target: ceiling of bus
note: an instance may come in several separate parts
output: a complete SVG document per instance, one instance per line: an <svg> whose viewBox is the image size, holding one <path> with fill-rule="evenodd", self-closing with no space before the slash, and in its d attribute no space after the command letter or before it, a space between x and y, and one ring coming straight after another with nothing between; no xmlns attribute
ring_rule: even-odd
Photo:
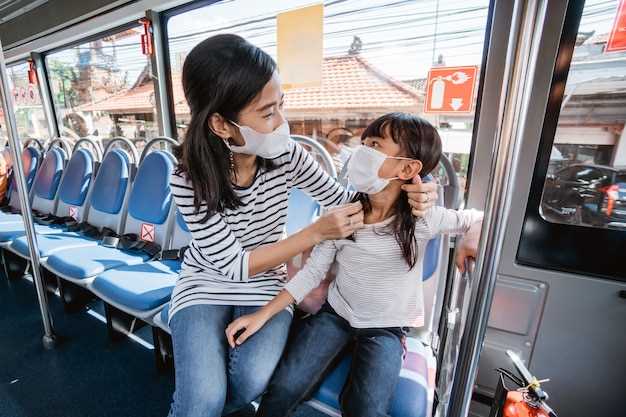
<svg viewBox="0 0 626 417"><path fill-rule="evenodd" d="M0 0L0 37L3 47L8 48L19 45L61 29L85 19L130 2L129 0Z"/></svg>
<svg viewBox="0 0 626 417"><path fill-rule="evenodd" d="M0 23L4 23L9 21L22 15L48 2L50 0L5 0L0 2Z"/></svg>

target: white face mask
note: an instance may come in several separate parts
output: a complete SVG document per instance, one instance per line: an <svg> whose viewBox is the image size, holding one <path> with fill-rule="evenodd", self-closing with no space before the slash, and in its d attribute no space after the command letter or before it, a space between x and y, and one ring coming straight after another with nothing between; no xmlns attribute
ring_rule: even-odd
<svg viewBox="0 0 626 417"><path fill-rule="evenodd" d="M288 122L286 121L270 133L260 133L247 126L241 126L234 122L230 122L238 127L245 142L243 146L237 146L226 143L233 152L259 156L265 158L275 158L288 151L290 138L290 132Z"/></svg>
<svg viewBox="0 0 626 417"><path fill-rule="evenodd" d="M387 158L406 160L412 160L411 158L397 157L391 157L371 147L361 145L353 152L348 164L347 171L347 175L351 183L357 191L368 194L375 194L383 190L389 183L392 180L398 179L400 177L386 178L380 178L378 172Z"/></svg>

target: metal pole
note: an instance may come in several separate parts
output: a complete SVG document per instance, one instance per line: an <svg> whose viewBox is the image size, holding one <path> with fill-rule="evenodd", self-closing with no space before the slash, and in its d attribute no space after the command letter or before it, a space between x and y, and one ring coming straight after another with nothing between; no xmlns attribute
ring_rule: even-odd
<svg viewBox="0 0 626 417"><path fill-rule="evenodd" d="M151 60L151 68L154 85L155 105L156 105L160 135L174 138L176 133L173 127L172 115L170 111L172 107L168 93L167 80L166 47L164 35L164 29L161 24L161 18L159 13L149 9L146 13L146 18L151 21L153 46L153 53L150 58Z"/></svg>
<svg viewBox="0 0 626 417"><path fill-rule="evenodd" d="M13 106L11 99L4 53L0 41L0 93L6 121L11 153L13 160L13 170L19 198L22 216L29 245L29 250L32 267L32 272L43 323L44 333L42 341L45 348L50 349L55 346L55 337L48 307L47 297L40 271L39 253L31 211L21 155L21 148Z"/></svg>
<svg viewBox="0 0 626 417"><path fill-rule="evenodd" d="M39 88L39 93L42 105L47 122L50 140L56 137L60 137L60 132L58 126L58 122L56 118L56 114L53 103L49 83L45 71L45 62L43 56L39 53L31 52L31 58L35 65L37 76L37 80Z"/></svg>
<svg viewBox="0 0 626 417"><path fill-rule="evenodd" d="M468 415L480 356L487 326L510 209L512 196L511 189L521 149L522 137L521 126L526 114L527 104L530 98L530 83L536 59L537 49L536 35L540 35L541 21L544 16L540 11L545 9L546 3L542 0L527 0L516 2L513 15L502 95L492 161L483 229L475 271L476 280L473 285L468 311L468 316L465 322L454 379L455 394L451 400L448 416L457 417L464 417Z"/></svg>

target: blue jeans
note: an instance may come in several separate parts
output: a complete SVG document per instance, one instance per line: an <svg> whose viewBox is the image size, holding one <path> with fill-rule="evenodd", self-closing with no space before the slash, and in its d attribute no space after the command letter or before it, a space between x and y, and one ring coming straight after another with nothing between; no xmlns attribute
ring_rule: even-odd
<svg viewBox="0 0 626 417"><path fill-rule="evenodd" d="M194 305L177 312L172 319L170 324L173 342L176 388L168 417L218 417L244 407L263 393L280 358L287 340L292 316L289 311L283 311L275 316L260 330L240 346L233 349L229 347L225 334L225 329L230 322L239 317L256 311L261 307L240 306Z"/></svg>
<svg viewBox="0 0 626 417"><path fill-rule="evenodd" d="M380 328L362 329L352 328L347 321L337 315L327 302L317 314L306 319L301 323L302 327L293 333L284 355L274 374L255 417L282 417L291 416L302 401L313 393L326 373L336 364L349 344L353 344L351 369L346 383L340 396L341 411L344 417L377 417L388 416L388 409L399 377L399 373L402 365L404 328Z"/></svg>

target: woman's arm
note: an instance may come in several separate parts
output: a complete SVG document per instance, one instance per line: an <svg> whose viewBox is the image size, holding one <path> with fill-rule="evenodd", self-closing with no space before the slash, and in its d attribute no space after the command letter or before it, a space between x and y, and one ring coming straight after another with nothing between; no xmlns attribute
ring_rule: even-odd
<svg viewBox="0 0 626 417"><path fill-rule="evenodd" d="M293 142L292 152L287 173L291 178L293 186L301 190L314 199L324 208L328 208L347 203L352 200L354 193L348 191L334 178L328 174L312 156L309 152L304 149L300 144Z"/></svg>
<svg viewBox="0 0 626 417"><path fill-rule="evenodd" d="M282 290L276 297L258 311L254 313L239 317L228 325L225 331L228 342L231 348L241 344L264 326L266 322L270 320L275 315L294 302L294 299L287 290ZM244 329L246 330L235 339L235 336Z"/></svg>
<svg viewBox="0 0 626 417"><path fill-rule="evenodd" d="M281 264L324 240L344 238L352 234L357 228L362 227L362 209L359 202L340 207L328 212L312 225L278 242L262 246L251 251L246 251L219 213L215 213L205 221L206 209L196 213L193 203L193 191L180 176L173 175L171 183L173 196L180 212L197 246L202 252L202 257L222 274L226 279L236 281L247 281L249 277L268 270ZM203 260L195 260L200 266Z"/></svg>
<svg viewBox="0 0 626 417"><path fill-rule="evenodd" d="M231 347L238 346L264 326L264 324L281 311L294 302L299 303L313 289L319 285L326 275L335 257L337 249L333 241L327 241L316 246L306 264L286 285L284 289L272 300L255 313L243 316L233 321L226 329L226 336ZM244 329L243 333L235 339L236 335Z"/></svg>
<svg viewBox="0 0 626 417"><path fill-rule="evenodd" d="M324 241L345 238L353 234L355 230L363 226L363 217L361 203L351 203L331 210L310 226L280 241L262 246L250 252L249 265L250 275L254 275L286 262L295 256Z"/></svg>

